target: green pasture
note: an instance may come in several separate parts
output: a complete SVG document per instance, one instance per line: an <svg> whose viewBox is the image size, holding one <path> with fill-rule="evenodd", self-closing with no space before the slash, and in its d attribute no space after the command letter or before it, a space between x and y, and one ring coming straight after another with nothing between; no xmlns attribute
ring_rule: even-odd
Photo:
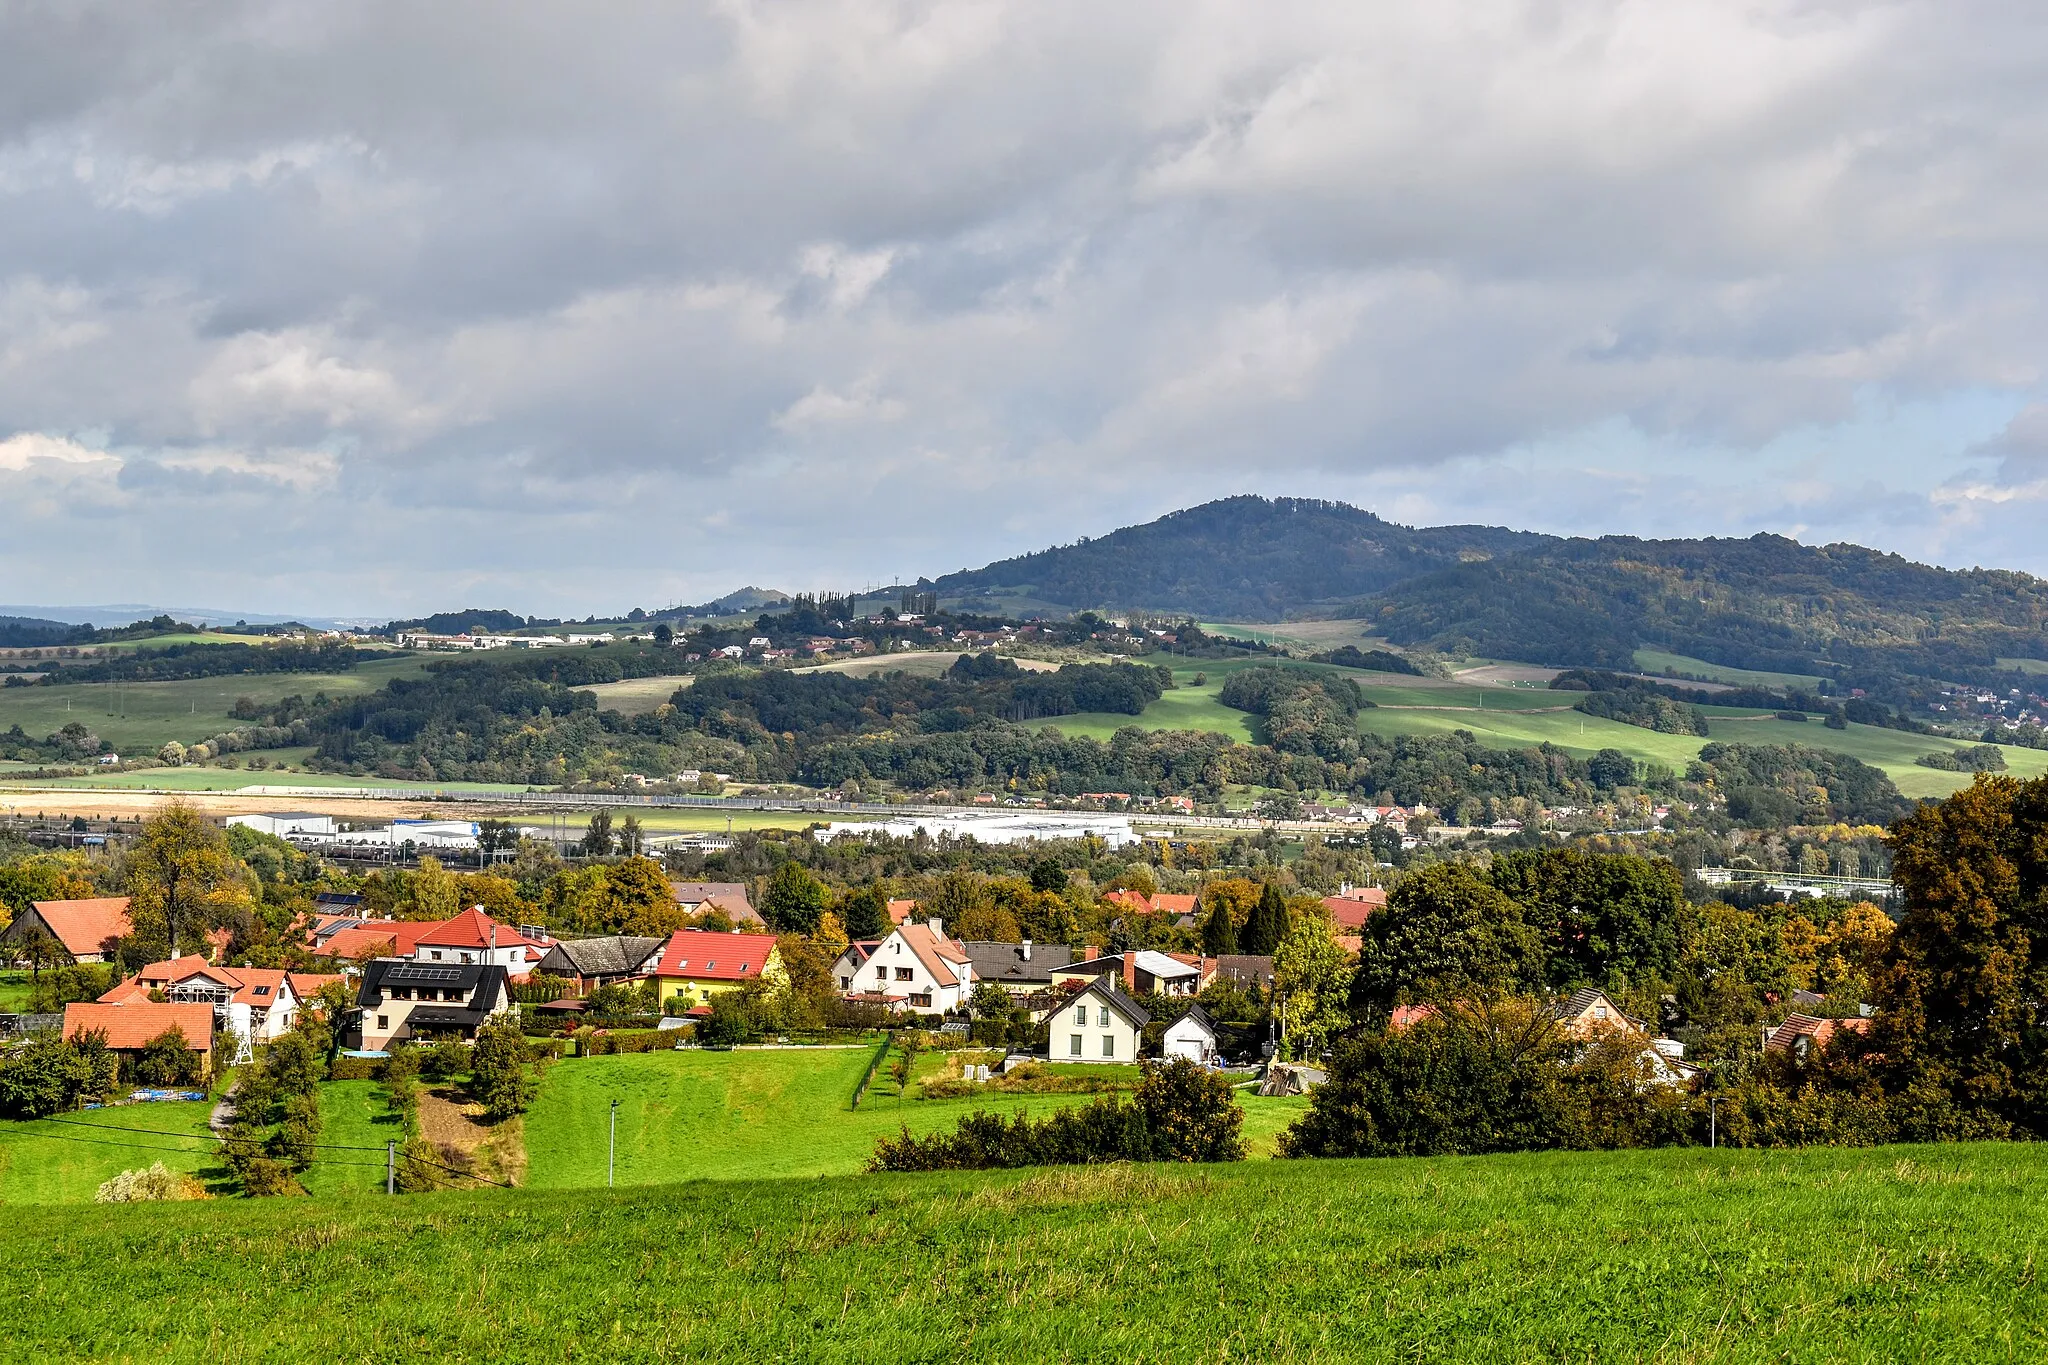
<svg viewBox="0 0 2048 1365"><path fill-rule="evenodd" d="M691 677L662 676L629 679L618 682L585 686L576 690L592 692L597 695L599 710L616 710L628 716L650 713L669 701L679 689L691 685Z"/></svg>
<svg viewBox="0 0 2048 1365"><path fill-rule="evenodd" d="M0 1283L0 1305L17 1358L53 1361L560 1360L1150 1362L1187 1361L1664 1361L1668 1362L2029 1361L2048 1353L2048 1181L2037 1145L1778 1151L1678 1150L1371 1161L1258 1162L1216 1167L1107 1166L1012 1172L689 1183L618 1190L446 1193L311 1204L290 1199L20 1211L0 1233L13 1273Z"/></svg>
<svg viewBox="0 0 2048 1365"><path fill-rule="evenodd" d="M1660 650L1642 648L1634 651L1633 660L1637 669L1645 673L1687 677L1740 686L1755 686L1812 690L1823 681L1817 676L1730 667Z"/></svg>
<svg viewBox="0 0 2048 1365"><path fill-rule="evenodd" d="M371 691L395 677L415 676L422 669L419 658L396 655L361 663L346 673L249 674L165 682L131 683L85 683L43 687L0 688L0 731L18 724L31 738L41 739L70 723L79 722L120 749L152 752L170 739L192 744L241 723L228 715L237 698L247 696L267 705L294 694L309 697L322 690L331 695Z"/></svg>
<svg viewBox="0 0 2048 1365"><path fill-rule="evenodd" d="M524 788L516 784L392 779L321 772L235 769L208 767L146 769L39 781L33 786L18 783L0 787L0 796L15 791L51 789L109 789L178 792L234 792L253 787L290 788L349 788L451 792L489 792ZM304 755L310 750L282 751Z"/></svg>
<svg viewBox="0 0 2048 1365"><path fill-rule="evenodd" d="M146 1167L160 1160L170 1170L201 1174L217 1167L207 1122L212 1107L209 1102L128 1104L33 1122L0 1122L0 1205L55 1204L90 1204L99 1185L126 1169Z"/></svg>
<svg viewBox="0 0 2048 1365"><path fill-rule="evenodd" d="M1229 669L1207 668L1207 680L1201 687L1194 686L1192 678L1197 669L1175 670L1176 686L1135 716L1117 713L1084 713L1053 718L1043 722L1067 734L1085 736L1107 741L1118 729L1134 725L1149 730L1175 730L1206 731L1225 735L1242 742L1251 742L1251 716L1223 705L1217 698Z"/></svg>
<svg viewBox="0 0 2048 1365"><path fill-rule="evenodd" d="M2048 675L2048 661L2028 658L2001 658L1995 661L2000 668L2036 675Z"/></svg>

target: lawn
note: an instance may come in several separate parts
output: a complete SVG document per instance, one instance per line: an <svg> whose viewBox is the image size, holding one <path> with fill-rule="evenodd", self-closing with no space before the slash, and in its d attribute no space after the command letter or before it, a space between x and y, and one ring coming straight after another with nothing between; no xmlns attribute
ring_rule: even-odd
<svg viewBox="0 0 2048 1365"><path fill-rule="evenodd" d="M679 689L691 685L691 677L659 676L627 679L619 682L590 685L577 689L597 694L599 710L615 710L626 715L637 715L650 713L669 701Z"/></svg>
<svg viewBox="0 0 2048 1365"><path fill-rule="evenodd" d="M851 1174L861 1169L879 1137L907 1126L917 1133L947 1126L976 1107L1038 1113L1089 1099L1068 1095L931 1100L897 1096L883 1066L859 1111L846 1107L873 1049L862 1048L658 1052L563 1060L548 1067L538 1099L526 1117L527 1183L536 1189L604 1185L609 1102L618 1100L618 1184L653 1184L684 1180ZM920 1078L937 1070L942 1059L929 1053L920 1059Z"/></svg>
<svg viewBox="0 0 2048 1365"><path fill-rule="evenodd" d="M34 1122L0 1122L0 1205L90 1203L98 1186L123 1170L149 1166L159 1160L173 1171L202 1172L218 1168L207 1123L212 1104L175 1102L125 1105Z"/></svg>
<svg viewBox="0 0 2048 1365"><path fill-rule="evenodd" d="M299 1360L1145 1362L1176 1361L2027 1361L2048 1352L2048 1301L2037 1268L2048 1255L2048 1158L2033 1144L1855 1150L1548 1153L1481 1158L1151 1167L702 1183L616 1191L454 1193L308 1204L290 1200L20 1211L0 1235L10 1265L0 1304L17 1359L282 1362Z"/></svg>
<svg viewBox="0 0 2048 1365"><path fill-rule="evenodd" d="M1209 668L1206 683L1197 687L1193 682L1194 670L1176 670L1176 685L1138 715L1115 713L1083 713L1050 719L1044 722L1066 734L1108 740L1118 729L1134 725L1149 730L1182 730L1215 732L1246 743L1252 742L1251 716L1222 705L1217 697L1228 668Z"/></svg>
<svg viewBox="0 0 2048 1365"><path fill-rule="evenodd" d="M251 674L151 683L86 683L44 687L0 688L0 731L16 725L38 740L76 721L123 750L154 751L167 741L197 742L240 723L228 714L238 696L269 704L292 694L371 692L394 677L413 676L421 671L421 660L407 655L368 660L346 673Z"/></svg>
<svg viewBox="0 0 2048 1365"><path fill-rule="evenodd" d="M397 1117L386 1110L381 1090L373 1080L327 1082L320 1087L321 1132L317 1140L334 1148L351 1147L371 1149L359 1151L323 1150L303 1180L311 1194L324 1197L383 1193L387 1163L384 1151L387 1142L405 1140Z"/></svg>
<svg viewBox="0 0 2048 1365"><path fill-rule="evenodd" d="M1642 648L1634 651L1633 660L1636 668L1646 673L1705 680L1741 686L1754 686L1811 690L1817 688L1822 680L1818 676L1730 667L1664 651Z"/></svg>

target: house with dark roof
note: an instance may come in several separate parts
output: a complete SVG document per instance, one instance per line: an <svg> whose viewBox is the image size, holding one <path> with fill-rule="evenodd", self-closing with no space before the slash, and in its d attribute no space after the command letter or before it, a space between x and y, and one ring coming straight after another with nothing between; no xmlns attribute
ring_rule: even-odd
<svg viewBox="0 0 2048 1365"><path fill-rule="evenodd" d="M1152 1016L1117 987L1115 975L1098 976L1059 1006L1048 1019L1048 1059L1064 1062L1129 1063L1139 1059L1143 1031Z"/></svg>
<svg viewBox="0 0 2048 1365"><path fill-rule="evenodd" d="M34 902L0 931L0 940L16 952L37 931L49 936L72 963L103 963L111 960L110 944L132 932L128 896L71 900Z"/></svg>
<svg viewBox="0 0 2048 1365"><path fill-rule="evenodd" d="M1210 979L1227 979L1243 989L1257 988L1263 990L1271 986L1274 974L1274 963L1271 955L1227 954L1209 960L1215 964Z"/></svg>
<svg viewBox="0 0 2048 1365"><path fill-rule="evenodd" d="M1161 1056L1169 1059L1179 1057L1201 1064L1207 1063L1218 1054L1218 1032L1215 1022L1199 1004L1191 1004L1165 1029L1161 1044Z"/></svg>
<svg viewBox="0 0 2048 1365"><path fill-rule="evenodd" d="M992 981L1018 996L1027 996L1049 988L1053 983L1055 971L1072 965L1072 949L1064 944L1036 944L1028 940L1021 943L961 940L960 945L972 963L975 982Z"/></svg>
<svg viewBox="0 0 2048 1365"><path fill-rule="evenodd" d="M584 992L615 982L639 978L650 974L666 942L662 938L634 936L607 936L585 939L556 941L534 967L535 972L574 980L577 992Z"/></svg>
<svg viewBox="0 0 2048 1365"><path fill-rule="evenodd" d="M439 963L387 958L366 963L356 999L358 1012L354 1026L346 1032L351 1046L373 1051L387 1050L391 1044L404 1040L455 1036L472 1040L487 1021L514 1009L506 967L490 962Z"/></svg>
<svg viewBox="0 0 2048 1365"><path fill-rule="evenodd" d="M1582 1039L1588 1039L1605 1030L1621 1028L1648 1033L1646 1024L1625 1014L1606 993L1596 988L1582 987L1563 999L1552 1003L1551 1012L1565 1032Z"/></svg>
<svg viewBox="0 0 2048 1365"><path fill-rule="evenodd" d="M1053 981L1080 981L1108 975L1119 981L1125 990L1133 993L1190 996L1198 993L1207 980L1203 959L1193 955L1169 954L1152 950L1135 950L1076 963L1054 969Z"/></svg>

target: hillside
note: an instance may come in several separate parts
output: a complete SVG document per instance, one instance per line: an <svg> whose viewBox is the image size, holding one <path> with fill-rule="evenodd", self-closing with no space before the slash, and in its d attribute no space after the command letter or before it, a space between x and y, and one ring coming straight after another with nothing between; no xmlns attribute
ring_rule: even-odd
<svg viewBox="0 0 2048 1365"><path fill-rule="evenodd" d="M1698 1149L1413 1160L1260 1162L1220 1167L1101 1167L979 1174L701 1182L652 1188L16 1209L0 1239L16 1273L0 1296L19 1358L43 1360L924 1360L1080 1361L1251 1360L1883 1360L2036 1358L2048 1342L2048 1303L2033 1289L2048 1183L2033 1144L1754 1152Z"/></svg>
<svg viewBox="0 0 2048 1365"><path fill-rule="evenodd" d="M1460 526L1417 529L1400 526L1347 504L1308 499L1238 496L1179 511L1145 524L942 577L932 584L945 600L979 611L1001 611L1022 600L1072 609L1111 608L1183 613L1216 620L1279 620L1288 612L1309 613L1383 591L1407 579L1477 559L1537 549L1554 538L1490 527Z"/></svg>
<svg viewBox="0 0 2048 1365"><path fill-rule="evenodd" d="M2001 672L1999 659L2048 657L2048 584L2023 573L1997 570L1950 571L1855 545L1806 546L1773 534L1743 539L1645 541L1627 537L1567 541L1488 561L1464 563L1396 585L1349 610L1396 644L1535 663L1633 668L1638 649L1660 650L1730 667L1827 676L1864 686L1902 675L1988 681Z"/></svg>

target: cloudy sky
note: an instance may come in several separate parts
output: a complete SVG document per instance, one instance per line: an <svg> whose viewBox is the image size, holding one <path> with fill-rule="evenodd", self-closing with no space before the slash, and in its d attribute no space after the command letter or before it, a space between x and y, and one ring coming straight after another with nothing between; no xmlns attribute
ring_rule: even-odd
<svg viewBox="0 0 2048 1365"><path fill-rule="evenodd" d="M1482 0L1443 4L804 0L699 4L18 3L0 6L0 597L13 603L174 602L305 614L400 613L474 603L563 615L702 599L742 584L835 588L974 565L1237 491L1339 497L1409 523L1484 521L1564 533L1789 534L2046 573L2048 278L2048 9L2030 2L1833 3L1828 0Z"/></svg>

